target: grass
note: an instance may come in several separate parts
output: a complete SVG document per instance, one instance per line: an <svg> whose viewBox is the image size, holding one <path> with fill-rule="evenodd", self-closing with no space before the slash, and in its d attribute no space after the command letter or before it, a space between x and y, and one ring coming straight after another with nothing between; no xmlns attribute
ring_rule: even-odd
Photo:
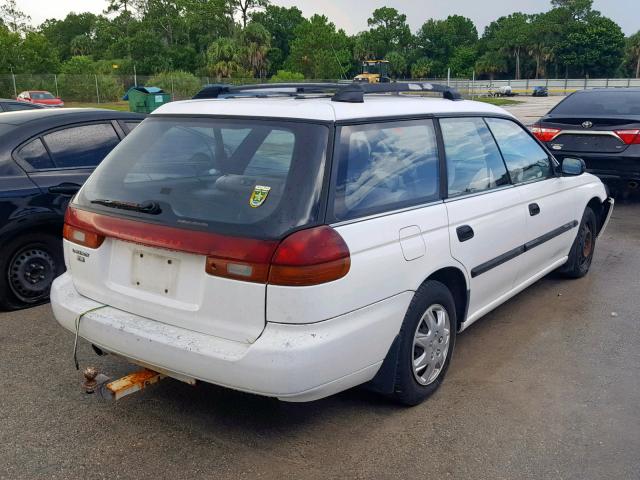
<svg viewBox="0 0 640 480"><path fill-rule="evenodd" d="M497 97L477 97L473 100L500 106L513 105L523 103L515 100Z"/></svg>
<svg viewBox="0 0 640 480"><path fill-rule="evenodd" d="M117 101L119 102L102 103L80 102L65 102L65 107L72 108L101 108L122 111L129 111L129 107L128 102L124 101Z"/></svg>

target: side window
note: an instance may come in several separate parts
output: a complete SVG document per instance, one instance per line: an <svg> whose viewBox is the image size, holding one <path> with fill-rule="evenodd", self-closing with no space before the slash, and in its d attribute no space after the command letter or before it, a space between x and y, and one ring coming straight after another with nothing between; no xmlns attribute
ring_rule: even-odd
<svg viewBox="0 0 640 480"><path fill-rule="evenodd" d="M550 161L547 154L534 139L517 124L509 120L493 118L485 118L499 146L513 182L517 184L540 179L548 178L552 172Z"/></svg>
<svg viewBox="0 0 640 480"><path fill-rule="evenodd" d="M410 121L341 127L339 135L340 140L337 153L338 167L335 195L334 214L337 219L343 220L391 209L423 203L438 198L438 176L439 165L436 138L432 120Z"/></svg>
<svg viewBox="0 0 640 480"><path fill-rule="evenodd" d="M118 143L119 139L111 124L94 124L68 128L45 135L43 138L51 153L54 162L58 168L83 167L93 167L99 164Z"/></svg>
<svg viewBox="0 0 640 480"><path fill-rule="evenodd" d="M38 107L31 104L23 103L6 103L8 104L4 104L4 107L5 111L12 111L31 110L38 109Z"/></svg>
<svg viewBox="0 0 640 480"><path fill-rule="evenodd" d="M141 120L137 121L127 121L123 122L126 128L126 133L129 133L134 130L134 128L138 126L141 122Z"/></svg>
<svg viewBox="0 0 640 480"><path fill-rule="evenodd" d="M447 161L448 187L449 197L488 190L510 183L506 168L496 144L487 126L482 118L468 117L470 118L448 118L440 120Z"/></svg>
<svg viewBox="0 0 640 480"><path fill-rule="evenodd" d="M55 167L51 159L40 138L37 138L26 144L18 151L18 155L22 160L30 165L34 169L50 169Z"/></svg>

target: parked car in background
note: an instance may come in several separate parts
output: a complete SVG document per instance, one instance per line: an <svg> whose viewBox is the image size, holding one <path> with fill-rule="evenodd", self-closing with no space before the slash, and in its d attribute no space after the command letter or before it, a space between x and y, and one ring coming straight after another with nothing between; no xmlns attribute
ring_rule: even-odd
<svg viewBox="0 0 640 480"><path fill-rule="evenodd" d="M22 102L35 104L40 105L47 107L64 107L64 102L60 98L55 96L51 93L47 91L32 90L30 91L23 91L17 96L17 100Z"/></svg>
<svg viewBox="0 0 640 480"><path fill-rule="evenodd" d="M10 99L0 99L0 113L5 112L19 111L28 110L32 110L45 108L43 106Z"/></svg>
<svg viewBox="0 0 640 480"><path fill-rule="evenodd" d="M640 88L610 88L578 91L568 96L531 127L533 133L546 144L558 159L579 156L586 162L587 170L603 179L613 190L636 189L640 181Z"/></svg>
<svg viewBox="0 0 640 480"><path fill-rule="evenodd" d="M547 97L548 95L548 88L544 86L536 86L533 88L532 95L534 97Z"/></svg>
<svg viewBox="0 0 640 480"><path fill-rule="evenodd" d="M63 219L68 201L78 190L96 166L145 116L139 114L93 109L39 109L31 111L0 113L0 308L13 309L37 304L47 300L52 279L64 271L61 239Z"/></svg>
<svg viewBox="0 0 640 480"><path fill-rule="evenodd" d="M312 401L363 383L413 406L432 394L442 382L454 350L456 334L551 271L561 268L569 277L582 277L589 271L598 235L602 232L613 206L600 179L585 173L581 159L565 159L562 167L522 124L504 110L488 104L462 100L458 92L437 84L363 83L345 85L297 84L293 86L207 87L195 101L169 103L159 108L105 160L75 197L65 216L64 248L68 271L54 281L51 293L53 312L61 325L97 346L96 351L114 352L134 363L190 383L199 380L289 401ZM419 91L440 92L445 98L364 94Z"/></svg>

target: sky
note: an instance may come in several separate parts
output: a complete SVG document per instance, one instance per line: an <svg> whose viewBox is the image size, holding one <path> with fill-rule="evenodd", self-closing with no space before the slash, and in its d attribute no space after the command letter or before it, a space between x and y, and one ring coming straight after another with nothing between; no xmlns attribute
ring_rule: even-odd
<svg viewBox="0 0 640 480"><path fill-rule="evenodd" d="M307 17L317 13L326 15L340 28L351 34L367 29L367 19L373 10L382 6L393 7L406 14L408 22L414 32L429 18L443 19L452 14L464 15L472 19L476 25L480 34L489 23L499 17L517 11L528 13L537 13L550 9L550 0L426 0L272 0L272 3L283 6L298 6ZM89 11L98 14L102 12L107 4L106 0L18 0L18 6L31 17L33 25L38 25L47 18L63 18L70 12ZM626 35L630 35L640 30L639 0L594 0L594 8L618 23Z"/></svg>

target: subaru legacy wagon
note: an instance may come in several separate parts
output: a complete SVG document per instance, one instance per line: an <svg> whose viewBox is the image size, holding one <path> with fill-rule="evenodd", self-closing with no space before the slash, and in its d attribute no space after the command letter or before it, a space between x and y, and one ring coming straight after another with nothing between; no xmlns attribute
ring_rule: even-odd
<svg viewBox="0 0 640 480"><path fill-rule="evenodd" d="M385 85L232 87L213 89L196 100L171 103L159 108L106 158L71 202L64 224L66 273L55 280L50 297L58 323L103 351L183 381L201 381L288 401L312 401L362 384L412 406L438 389L450 364L457 334L494 308L550 272L559 269L569 277L582 277L589 271L597 238L604 228L614 205L600 180L586 172L582 159L566 158L561 166L534 136L506 111L488 104L462 100L455 90L428 84L389 84ZM398 94L402 89L441 92L444 98Z"/></svg>

